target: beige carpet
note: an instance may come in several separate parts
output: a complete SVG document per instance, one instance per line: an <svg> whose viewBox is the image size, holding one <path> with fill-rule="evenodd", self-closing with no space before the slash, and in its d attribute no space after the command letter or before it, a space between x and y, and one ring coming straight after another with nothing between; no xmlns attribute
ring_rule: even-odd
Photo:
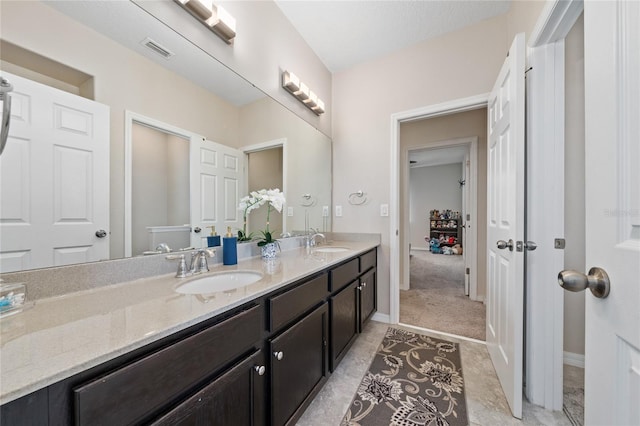
<svg viewBox="0 0 640 426"><path fill-rule="evenodd" d="M464 264L463 256L435 254L430 252L413 250L410 262L410 290L400 290L400 321L403 323L485 341L485 306L482 302L471 301L464 293Z"/></svg>

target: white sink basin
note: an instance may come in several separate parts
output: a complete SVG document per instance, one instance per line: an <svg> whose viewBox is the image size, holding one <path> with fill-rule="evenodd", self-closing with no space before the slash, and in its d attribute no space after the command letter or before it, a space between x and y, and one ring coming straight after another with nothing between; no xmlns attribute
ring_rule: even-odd
<svg viewBox="0 0 640 426"><path fill-rule="evenodd" d="M227 291L248 285L256 282L263 278L262 273L251 271L230 271L228 272L221 272L208 275L201 278L195 279L178 286L174 291L184 294L206 294Z"/></svg>
<svg viewBox="0 0 640 426"><path fill-rule="evenodd" d="M322 247L318 247L314 250L317 252L324 253L336 253L348 251L350 250L349 248L336 246L320 246Z"/></svg>

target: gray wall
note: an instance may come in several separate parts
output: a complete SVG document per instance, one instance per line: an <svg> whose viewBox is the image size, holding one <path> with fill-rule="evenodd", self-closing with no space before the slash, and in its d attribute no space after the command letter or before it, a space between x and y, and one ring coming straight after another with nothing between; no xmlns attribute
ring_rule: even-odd
<svg viewBox="0 0 640 426"><path fill-rule="evenodd" d="M585 139L584 94L584 21L581 15L565 40L565 165L565 236L566 240L565 257L565 268L585 272L585 192L584 188L585 172L585 154L584 143ZM574 293L564 291L564 351L584 355L585 331L585 292Z"/></svg>
<svg viewBox="0 0 640 426"><path fill-rule="evenodd" d="M462 163L411 168L409 175L410 241L411 247L428 249L428 245L425 241L424 237L429 234L429 212L434 209L441 210L449 209L455 211L462 212L462 190L458 181L462 178L463 172Z"/></svg>

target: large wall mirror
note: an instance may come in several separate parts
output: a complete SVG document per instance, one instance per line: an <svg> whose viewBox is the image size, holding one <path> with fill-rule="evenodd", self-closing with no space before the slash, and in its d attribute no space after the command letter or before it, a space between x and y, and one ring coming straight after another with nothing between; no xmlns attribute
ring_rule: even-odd
<svg viewBox="0 0 640 426"><path fill-rule="evenodd" d="M242 167L237 193L225 200L235 202L248 191L270 186L270 182L280 182L288 202L275 228L282 232L295 233L310 228L331 231L331 139L268 96L132 1L1 1L0 6L0 66L1 74L37 82L34 98L25 94L18 83L12 95L12 132L0 162L0 273L139 255L153 247L143 241L146 227L201 227L191 223L195 208L206 217L207 210L223 204L220 198L233 184L215 192L205 185L199 188L201 199L194 205L194 192L189 182L195 159L186 146L193 142L181 132L239 153L238 163L220 156L221 166ZM217 216L237 228L238 210L226 205ZM75 232L83 235L81 244L57 239L57 235L70 235L73 224L79 225ZM38 113L35 97L42 97L54 105L52 113ZM30 129L40 114L48 120L51 131ZM36 163L31 162L41 139L47 141L45 155ZM81 137L102 142L104 151L83 147ZM180 130L177 135L169 130L155 145L151 134L164 128ZM250 229L261 227L260 211L251 214ZM128 198L135 191L137 203L145 208L134 212ZM61 100L39 93L53 87ZM44 217L48 227L34 226L36 216ZM171 206L158 215L159 205ZM107 247L102 252L92 247L100 244ZM161 162L174 159L182 166ZM213 158L202 154L203 161Z"/></svg>

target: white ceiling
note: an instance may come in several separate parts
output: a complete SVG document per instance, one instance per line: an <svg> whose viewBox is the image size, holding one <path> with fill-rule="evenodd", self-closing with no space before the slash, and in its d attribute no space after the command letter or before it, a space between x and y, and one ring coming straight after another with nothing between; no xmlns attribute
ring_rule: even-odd
<svg viewBox="0 0 640 426"><path fill-rule="evenodd" d="M318 1L274 0L281 10L331 72L339 71L434 37L444 34L504 13L509 9L510 0L404 0L386 1L368 0L350 1L328 0Z"/></svg>

